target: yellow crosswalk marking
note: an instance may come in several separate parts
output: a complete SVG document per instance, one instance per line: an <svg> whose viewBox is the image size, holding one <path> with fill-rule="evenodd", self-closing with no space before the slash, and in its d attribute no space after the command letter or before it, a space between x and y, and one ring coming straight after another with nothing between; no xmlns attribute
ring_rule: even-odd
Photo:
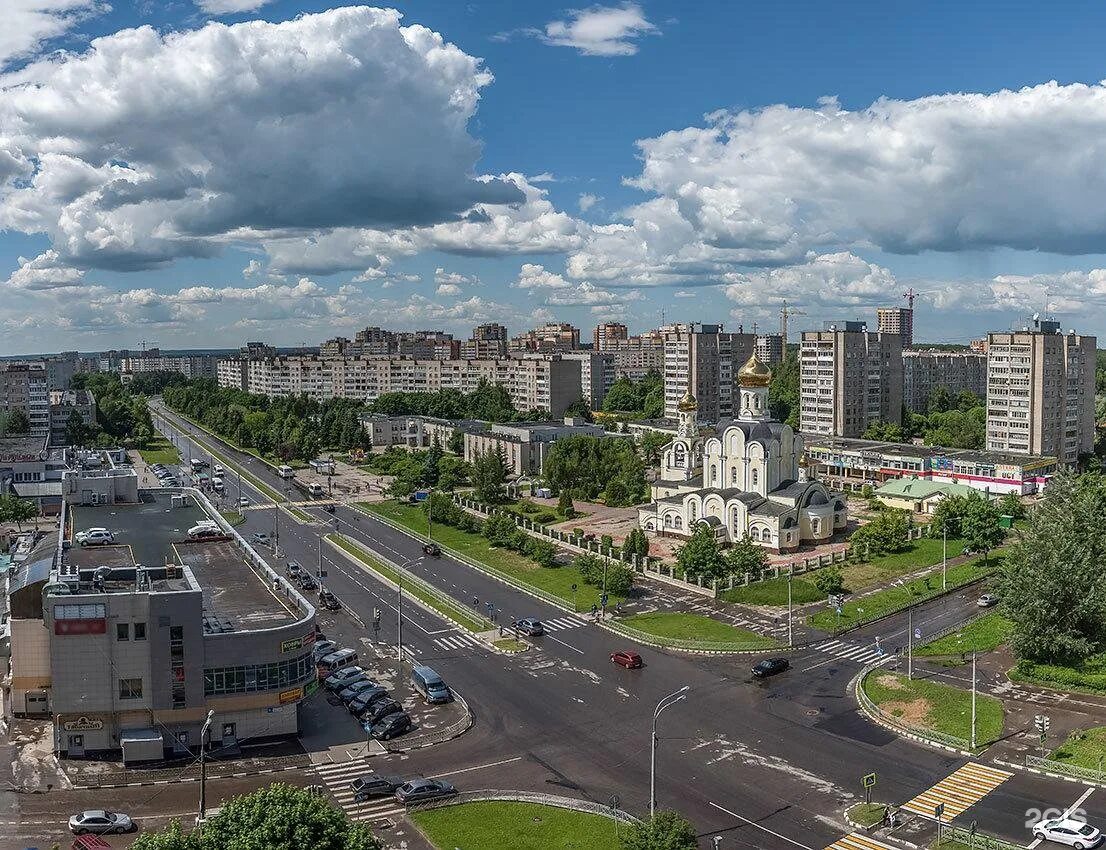
<svg viewBox="0 0 1106 850"><path fill-rule="evenodd" d="M943 820L948 820L957 816L986 796L1010 777L1011 773L977 763L968 763L905 804L901 808L933 819L935 807L940 804L944 805Z"/></svg>
<svg viewBox="0 0 1106 850"><path fill-rule="evenodd" d="M829 846L824 850L897 850L891 845L882 843L866 835L859 833L852 833L839 839Z"/></svg>

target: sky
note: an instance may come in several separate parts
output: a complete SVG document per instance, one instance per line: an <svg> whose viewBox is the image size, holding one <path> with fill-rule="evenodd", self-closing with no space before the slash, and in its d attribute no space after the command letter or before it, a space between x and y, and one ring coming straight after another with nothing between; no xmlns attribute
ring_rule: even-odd
<svg viewBox="0 0 1106 850"><path fill-rule="evenodd" d="M275 345L311 344L367 326L447 330L466 338L473 324L499 320L514 334L554 318L589 330L600 321L623 321L635 332L669 321L722 322L727 329L777 331L784 301L800 311L791 332L832 319L874 319L876 305L902 305L913 290L917 340L961 343L1046 313L1084 334L1106 331L1106 94L1101 48L1106 7L1094 2L850 2L715 0L565 5L528 0L416 0L386 8L293 0L5 0L0 40L0 355L121 347L222 348L260 339Z"/></svg>

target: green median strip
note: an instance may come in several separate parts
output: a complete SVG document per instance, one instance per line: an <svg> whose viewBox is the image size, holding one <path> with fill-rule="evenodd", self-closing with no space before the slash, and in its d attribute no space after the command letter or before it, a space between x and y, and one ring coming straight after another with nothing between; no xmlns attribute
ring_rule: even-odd
<svg viewBox="0 0 1106 850"><path fill-rule="evenodd" d="M713 644L727 642L747 644L749 649L778 647L780 643L774 639L703 615L679 612L654 612L620 618L617 623L661 639L671 639L687 644L699 641Z"/></svg>
<svg viewBox="0 0 1106 850"><path fill-rule="evenodd" d="M306 523L315 523L315 518L303 511L293 506L293 507L286 508L291 515L301 522Z"/></svg>
<svg viewBox="0 0 1106 850"><path fill-rule="evenodd" d="M974 652L983 653L992 651L1006 642L1013 628L1012 622L995 611L963 626L957 631L914 648L914 654L918 657L934 657L963 655Z"/></svg>
<svg viewBox="0 0 1106 850"><path fill-rule="evenodd" d="M621 846L617 821L598 815L526 802L482 801L417 812L412 815L412 819L429 842L439 850L611 850Z"/></svg>
<svg viewBox="0 0 1106 850"><path fill-rule="evenodd" d="M908 680L905 676L879 669L869 673L860 685L874 704L891 716L908 725L968 741L971 734L971 692L925 679ZM985 694L976 694L976 739L981 745L998 739L1002 734L1004 718L1002 701Z"/></svg>
<svg viewBox="0 0 1106 850"><path fill-rule="evenodd" d="M494 628L491 622L474 614L462 604L431 592L421 586L421 580L404 570L399 570L383 564L362 547L346 538L332 533L325 536L325 540L344 551L358 562L394 585L400 585L406 593L418 599L447 619L473 633L479 633Z"/></svg>

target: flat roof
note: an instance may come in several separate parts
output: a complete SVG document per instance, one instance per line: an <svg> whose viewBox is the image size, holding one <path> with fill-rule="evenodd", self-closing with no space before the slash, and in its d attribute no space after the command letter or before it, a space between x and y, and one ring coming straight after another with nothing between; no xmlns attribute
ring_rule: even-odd
<svg viewBox="0 0 1106 850"><path fill-rule="evenodd" d="M845 450L862 451L872 451L887 455L924 458L945 457L969 462L999 464L1020 465L1038 464L1044 461L1056 461L1054 457L1016 454L1004 452L991 452L983 450L962 449L920 445L909 443L898 443L805 433L801 434L807 448L828 447Z"/></svg>
<svg viewBox="0 0 1106 850"><path fill-rule="evenodd" d="M22 436L6 436L0 437L0 460L7 461L21 461L38 459L46 450L48 435L38 436L20 435Z"/></svg>
<svg viewBox="0 0 1106 850"><path fill-rule="evenodd" d="M173 556L172 543L187 539L187 530L209 516L198 504L190 498L184 506L172 507L170 491L141 490L139 494L140 503L91 506L80 505L72 507L72 527L74 532L93 527L105 527L114 533L116 545L130 547L131 559L129 563L148 566L164 566ZM84 559L94 557L95 547L81 547L75 544L71 550L74 563L84 567Z"/></svg>
<svg viewBox="0 0 1106 850"><path fill-rule="evenodd" d="M300 615L280 601L270 590L265 581L248 566L234 540L201 540L176 543L174 547L181 563L190 568L201 589L205 615L227 620L235 630L265 629L296 621Z"/></svg>

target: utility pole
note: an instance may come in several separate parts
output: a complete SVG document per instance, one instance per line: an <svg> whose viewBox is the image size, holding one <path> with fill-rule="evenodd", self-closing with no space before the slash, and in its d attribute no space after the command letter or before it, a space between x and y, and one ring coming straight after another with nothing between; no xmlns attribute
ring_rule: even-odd
<svg viewBox="0 0 1106 850"><path fill-rule="evenodd" d="M210 728L215 713L212 708L208 712L201 730L199 759L200 765L200 785L197 824L201 829L206 817L206 754L205 739L209 739Z"/></svg>
<svg viewBox="0 0 1106 850"><path fill-rule="evenodd" d="M650 783L649 806L650 820L652 821L655 815L656 802L655 785L657 735L656 730L658 717L667 708L686 698L689 686L685 685L680 689L662 698L656 705L652 719L650 758Z"/></svg>
<svg viewBox="0 0 1106 850"><path fill-rule="evenodd" d="M907 666L908 680L912 679L912 652L913 636L912 615L913 605L908 610L908 662Z"/></svg>
<svg viewBox="0 0 1106 850"><path fill-rule="evenodd" d="M943 538L942 557L942 589L943 591L947 590L947 521L942 523L942 534Z"/></svg>
<svg viewBox="0 0 1106 850"><path fill-rule="evenodd" d="M976 654L973 650L972 657L972 679L971 702L971 724L970 747L973 751L976 747L976 706L977 688L976 665Z"/></svg>
<svg viewBox="0 0 1106 850"><path fill-rule="evenodd" d="M789 568L787 584L788 598L788 646L793 648L793 617L792 594L792 582L793 568Z"/></svg>

